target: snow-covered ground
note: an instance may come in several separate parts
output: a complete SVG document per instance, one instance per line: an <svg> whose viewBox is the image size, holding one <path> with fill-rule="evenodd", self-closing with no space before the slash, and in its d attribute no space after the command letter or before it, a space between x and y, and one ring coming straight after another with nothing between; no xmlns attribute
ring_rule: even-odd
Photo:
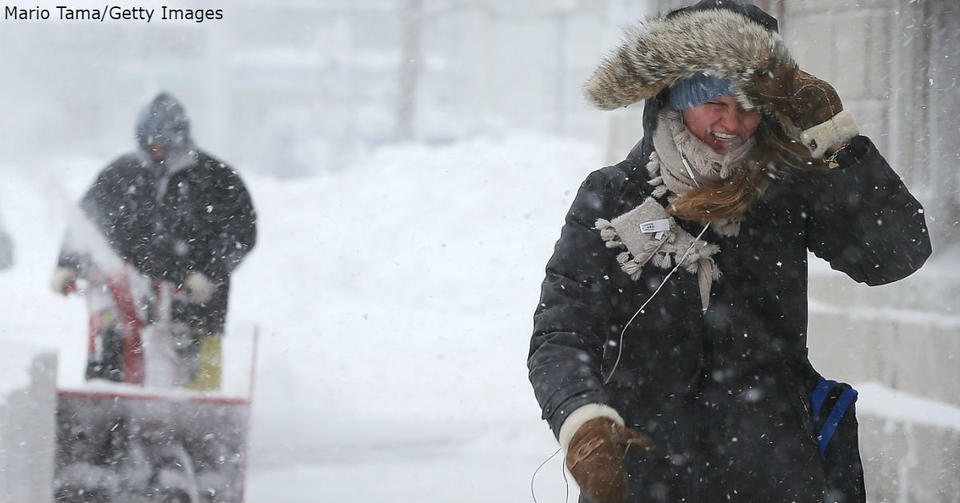
<svg viewBox="0 0 960 503"><path fill-rule="evenodd" d="M498 140L480 139L438 148L410 145L381 149L358 165L329 176L299 181L249 180L260 214L260 247L237 276L232 319L239 324L256 318L263 332L254 425L249 501L528 501L532 471L556 449L527 383L525 364L532 312L536 305L544 262L551 252L565 212L584 174L598 166L599 150L588 144L518 133ZM564 489L559 460L539 479L538 493L556 502Z"/></svg>
<svg viewBox="0 0 960 503"><path fill-rule="evenodd" d="M259 244L235 275L228 326L228 392L243 395L253 326L261 327L247 492L247 501L300 503L330 501L530 502L533 471L557 449L527 384L525 363L532 312L538 297L542 271L569 204L585 174L600 166L600 151L592 144L526 133L512 133L500 138L481 138L443 146L395 145L381 148L350 167L314 178L281 180L244 175L259 212ZM80 386L85 356L86 314L82 299L54 296L48 285L67 215L104 160L50 158L29 166L1 166L0 202L6 226L16 241L15 268L0 272L0 305L5 306L0 339L59 350L61 387ZM879 385L861 386L860 413L928 424L960 425L960 409L893 393ZM557 456L541 469L534 483L539 502L562 503L567 488ZM571 482L569 500L577 494Z"/></svg>

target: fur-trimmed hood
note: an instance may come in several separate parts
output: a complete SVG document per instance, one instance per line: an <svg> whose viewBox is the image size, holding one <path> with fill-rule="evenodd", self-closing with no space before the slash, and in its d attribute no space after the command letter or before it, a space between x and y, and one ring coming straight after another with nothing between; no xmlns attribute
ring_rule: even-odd
<svg viewBox="0 0 960 503"><path fill-rule="evenodd" d="M584 86L585 94L590 102L601 109L614 109L652 98L678 80L702 72L728 80L735 94L744 106L751 108L763 105L752 85L757 76L781 66L797 66L776 29L776 20L754 6L743 6L727 0L705 0L694 6L673 12L663 18L646 21L627 31L624 43L604 60Z"/></svg>

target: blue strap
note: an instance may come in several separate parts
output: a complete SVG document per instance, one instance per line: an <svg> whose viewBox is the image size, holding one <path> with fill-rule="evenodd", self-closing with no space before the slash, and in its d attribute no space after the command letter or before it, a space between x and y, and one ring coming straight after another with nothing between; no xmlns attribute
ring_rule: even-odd
<svg viewBox="0 0 960 503"><path fill-rule="evenodd" d="M819 414L821 408L828 395L829 392L837 382L832 380L827 380L821 377L815 389L811 393L811 403L813 410L813 418L815 419Z"/></svg>
<svg viewBox="0 0 960 503"><path fill-rule="evenodd" d="M846 387L838 399L831 411L820 432L819 439L819 450L821 457L823 457L827 446L845 412L857 396L857 392L851 387Z"/></svg>

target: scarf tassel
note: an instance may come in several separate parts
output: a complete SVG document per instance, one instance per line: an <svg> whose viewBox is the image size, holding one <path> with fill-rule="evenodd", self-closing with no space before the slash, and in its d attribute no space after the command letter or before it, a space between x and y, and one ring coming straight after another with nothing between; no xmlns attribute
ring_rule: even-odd
<svg viewBox="0 0 960 503"><path fill-rule="evenodd" d="M595 228L600 231L600 235L607 248L626 248L625 244L620 239L613 224L609 221L604 219L596 219Z"/></svg>
<svg viewBox="0 0 960 503"><path fill-rule="evenodd" d="M713 259L711 258L705 258L698 261L697 275L702 311L706 312L709 306L711 289L713 281L719 278L720 274Z"/></svg>
<svg viewBox="0 0 960 503"><path fill-rule="evenodd" d="M672 234L659 241L652 241L645 244L639 251L636 257L629 251L625 251L617 255L616 259L620 265L622 270L629 275L632 280L637 280L640 278L643 266L654 257L658 255L664 255L664 253L657 253L663 244L674 241ZM598 219L596 227L601 230L601 235L604 239L608 248L621 247L625 247L616 232L608 222L602 219ZM609 226L602 226L605 221Z"/></svg>

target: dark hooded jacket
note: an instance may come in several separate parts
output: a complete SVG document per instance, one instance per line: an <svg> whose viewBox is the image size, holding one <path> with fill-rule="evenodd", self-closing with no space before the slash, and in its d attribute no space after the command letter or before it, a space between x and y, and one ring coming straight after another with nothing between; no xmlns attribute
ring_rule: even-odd
<svg viewBox="0 0 960 503"><path fill-rule="evenodd" d="M557 435L567 416L582 405L600 402L617 410L628 426L649 434L657 446L652 452L628 451L625 461L630 479L630 501L699 502L731 501L818 502L828 500L829 485L819 454L809 395L818 377L807 364L807 250L857 281L876 286L901 279L921 267L931 251L922 209L868 138L856 136L838 156L840 167L822 175L792 170L773 182L744 217L738 236L725 238L709 230L703 238L721 248L714 257L722 276L713 284L708 311L702 312L696 275L680 268L629 326L619 347L621 331L640 305L651 296L669 271L646 267L640 280L630 280L594 227L597 219L610 220L641 204L652 192L646 165L653 150L652 138L658 112L666 105L667 90L647 102L644 113L645 136L623 162L591 173L579 189L547 267L540 302L536 310L528 362L529 376L544 417ZM703 224L678 220L679 225L696 237ZM767 24L771 19L753 6L744 14Z"/></svg>
<svg viewBox="0 0 960 503"><path fill-rule="evenodd" d="M98 229L116 255L148 277L181 285L190 272L199 272L211 279L217 286L212 299L201 305L179 305L174 307L176 316L195 328L212 333L222 332L227 305L230 275L256 243L256 217L251 198L238 174L229 166L195 147L190 137L189 122L181 104L169 94L162 93L144 110L137 124L137 138L142 150L119 157L102 170L80 202L84 214ZM59 264L84 269L97 260L89 250L75 244L84 240L67 238L60 255ZM150 144L161 144L170 149L165 159L158 163L148 153ZM70 229L68 236L79 231Z"/></svg>

